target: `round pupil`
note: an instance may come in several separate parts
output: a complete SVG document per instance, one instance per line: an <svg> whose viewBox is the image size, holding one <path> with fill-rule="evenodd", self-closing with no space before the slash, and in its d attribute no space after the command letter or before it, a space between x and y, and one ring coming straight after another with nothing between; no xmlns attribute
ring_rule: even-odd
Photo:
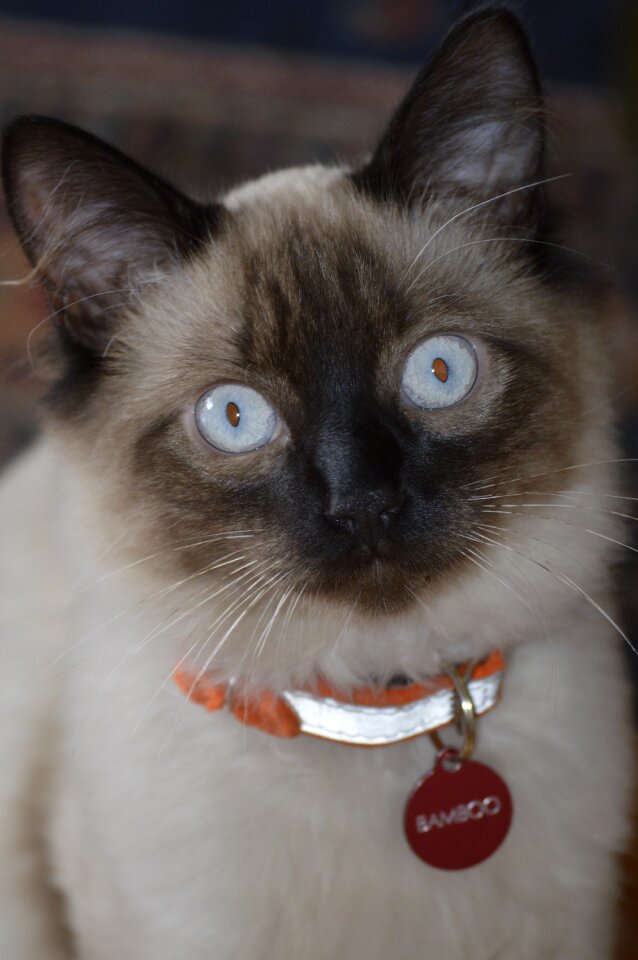
<svg viewBox="0 0 638 960"><path fill-rule="evenodd" d="M447 381L449 373L448 367L445 361L441 358L436 358L433 362L432 367L432 371L439 381L444 383Z"/></svg>
<svg viewBox="0 0 638 960"><path fill-rule="evenodd" d="M236 427L238 426L241 418L240 408L233 402L229 402L226 407L226 416L231 426Z"/></svg>

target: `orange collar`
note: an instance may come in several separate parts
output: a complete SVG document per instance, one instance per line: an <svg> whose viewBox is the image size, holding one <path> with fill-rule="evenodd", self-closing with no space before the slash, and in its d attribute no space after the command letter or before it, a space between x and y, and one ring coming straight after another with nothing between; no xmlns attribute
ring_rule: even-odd
<svg viewBox="0 0 638 960"><path fill-rule="evenodd" d="M304 733L340 742L364 746L387 745L437 730L454 722L458 715L453 683L447 674L436 675L423 682L403 686L354 688L347 696L321 679L313 686L277 695L268 690L246 696L232 684L215 682L208 674L196 674L177 667L173 676L181 691L192 701L212 712L227 706L239 722L279 737L292 738ZM501 652L496 650L482 660L460 666L459 670L467 682L477 717L490 710L499 700L505 664Z"/></svg>

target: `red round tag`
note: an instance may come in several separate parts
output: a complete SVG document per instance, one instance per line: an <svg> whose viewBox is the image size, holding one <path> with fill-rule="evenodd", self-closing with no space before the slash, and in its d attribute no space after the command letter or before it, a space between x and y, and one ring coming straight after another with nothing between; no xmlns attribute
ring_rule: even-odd
<svg viewBox="0 0 638 960"><path fill-rule="evenodd" d="M418 783L406 804L404 822L406 837L415 854L430 865L441 869L458 870L475 866L490 857L503 842L510 828L512 816L512 802L510 792L501 777L486 765L470 760L463 761L456 769L450 767L458 758L457 751L445 750L437 758L433 770Z"/></svg>

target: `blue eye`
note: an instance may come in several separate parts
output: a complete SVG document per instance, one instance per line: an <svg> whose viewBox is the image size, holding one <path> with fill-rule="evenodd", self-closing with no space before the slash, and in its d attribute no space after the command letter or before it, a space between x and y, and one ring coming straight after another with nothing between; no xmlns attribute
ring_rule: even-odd
<svg viewBox="0 0 638 960"><path fill-rule="evenodd" d="M195 406L195 419L198 430L205 440L217 449L226 453L242 453L251 451L268 444L275 434L278 423L278 416L268 402L256 391L249 387L238 384L228 383L214 387L201 397Z"/></svg>
<svg viewBox="0 0 638 960"><path fill-rule="evenodd" d="M405 395L416 405L425 409L436 409L451 406L464 398L470 391L476 380L478 369L478 361L472 344L462 337L453 335L438 335L428 339L415 348L408 358L402 376L402 385Z"/></svg>

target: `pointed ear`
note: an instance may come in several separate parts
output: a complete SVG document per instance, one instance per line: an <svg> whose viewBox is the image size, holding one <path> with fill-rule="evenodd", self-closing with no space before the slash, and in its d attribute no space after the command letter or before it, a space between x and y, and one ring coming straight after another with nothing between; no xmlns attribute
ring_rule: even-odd
<svg viewBox="0 0 638 960"><path fill-rule="evenodd" d="M461 195L468 203L479 202L541 179L544 135L541 90L529 45L517 19L504 9L490 8L463 19L451 31L432 60L418 76L407 97L399 107L368 165L353 176L357 186L379 199L391 199L405 203L417 203L431 195ZM527 219L534 204L534 189L520 191L489 208L510 223Z"/></svg>
<svg viewBox="0 0 638 960"><path fill-rule="evenodd" d="M93 349L105 345L112 333L110 322L120 306L128 303L135 285L164 273L194 253L212 231L218 218L217 208L198 205L113 148L78 128L44 117L22 117L9 124L3 139L3 179L9 211L22 245L45 286L65 331L78 343Z"/></svg>

